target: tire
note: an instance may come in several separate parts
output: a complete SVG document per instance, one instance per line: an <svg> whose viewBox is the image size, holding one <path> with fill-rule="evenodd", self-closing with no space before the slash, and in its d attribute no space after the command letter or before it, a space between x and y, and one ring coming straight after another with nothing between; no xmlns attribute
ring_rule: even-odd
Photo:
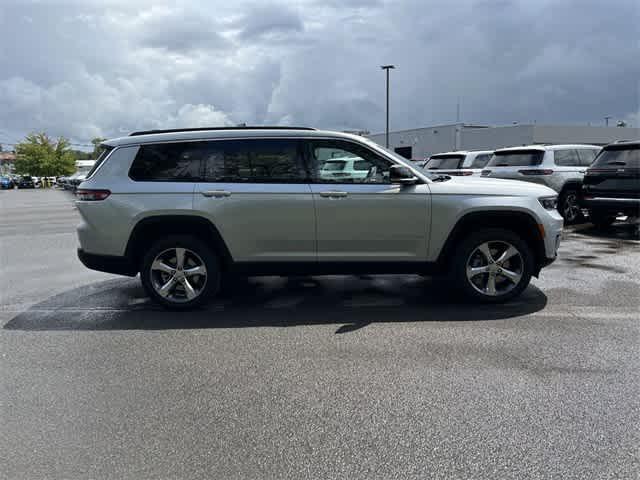
<svg viewBox="0 0 640 480"><path fill-rule="evenodd" d="M589 219L592 224L598 229L604 230L608 228L614 223L616 219L616 215L607 214L603 212L593 211L595 210L589 210Z"/></svg>
<svg viewBox="0 0 640 480"><path fill-rule="evenodd" d="M469 300L482 303L500 303L505 302L519 295L529 284L534 268L534 255L527 243L518 235L510 230L495 228L487 228L472 233L462 240L454 250L452 278L456 287ZM500 263L495 262L501 255L508 251L512 254ZM491 262L483 252L483 246L488 246L488 251L492 257ZM467 273L467 265L478 270L474 272ZM491 287L491 277L493 277L493 291ZM509 271L509 275L504 274Z"/></svg>
<svg viewBox="0 0 640 480"><path fill-rule="evenodd" d="M574 188L568 188L562 192L558 200L558 209L566 224L574 224L584 220L580 206L579 197L579 191Z"/></svg>
<svg viewBox="0 0 640 480"><path fill-rule="evenodd" d="M140 272L142 285L149 296L156 302L168 309L175 310L189 310L205 303L218 292L220 284L220 272L219 261L215 253L204 243L196 237L189 235L172 235L155 242L144 256ZM178 263L178 256L179 252L183 259L182 269ZM154 265L155 260L159 262ZM160 292L166 287L163 293Z"/></svg>

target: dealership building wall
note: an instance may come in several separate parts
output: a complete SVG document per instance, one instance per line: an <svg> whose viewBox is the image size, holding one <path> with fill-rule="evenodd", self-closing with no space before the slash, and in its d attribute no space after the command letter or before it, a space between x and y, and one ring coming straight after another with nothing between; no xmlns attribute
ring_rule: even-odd
<svg viewBox="0 0 640 480"><path fill-rule="evenodd" d="M616 127L569 126L529 125L488 126L459 123L415 129L389 132L389 147L408 158L419 159L435 153L458 150L491 150L505 147L535 144L559 144L570 143L604 145L620 140L640 139L640 128ZM380 145L385 145L385 133L366 135Z"/></svg>

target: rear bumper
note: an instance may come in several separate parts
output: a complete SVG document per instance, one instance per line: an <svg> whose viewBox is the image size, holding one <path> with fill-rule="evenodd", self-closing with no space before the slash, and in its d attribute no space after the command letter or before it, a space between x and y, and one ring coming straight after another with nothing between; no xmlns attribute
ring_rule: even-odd
<svg viewBox="0 0 640 480"><path fill-rule="evenodd" d="M98 271L128 276L135 276L138 272L133 262L128 257L120 256L101 255L88 253L78 247L77 253L80 260L87 268Z"/></svg>
<svg viewBox="0 0 640 480"><path fill-rule="evenodd" d="M606 212L614 214L623 214L633 216L638 216L640 213L640 198L620 198L598 197L583 197L582 202L582 206L590 210L597 210L601 212Z"/></svg>

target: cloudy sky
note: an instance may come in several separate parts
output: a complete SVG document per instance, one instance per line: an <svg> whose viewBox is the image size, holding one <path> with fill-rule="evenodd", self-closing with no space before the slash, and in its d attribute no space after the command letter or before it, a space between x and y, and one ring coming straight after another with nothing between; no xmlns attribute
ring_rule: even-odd
<svg viewBox="0 0 640 480"><path fill-rule="evenodd" d="M391 118L392 130L456 121L456 100L461 100L461 118L466 122L501 124L516 122L602 124L605 114L638 125L640 86L640 2L636 0L230 0L187 0L172 2L137 0L0 0L0 142L14 142L30 131L42 131L84 142L95 136L117 136L142 128L238 124L286 124L338 129L366 129L376 132L384 130L384 75L378 65L394 62L391 86Z"/></svg>

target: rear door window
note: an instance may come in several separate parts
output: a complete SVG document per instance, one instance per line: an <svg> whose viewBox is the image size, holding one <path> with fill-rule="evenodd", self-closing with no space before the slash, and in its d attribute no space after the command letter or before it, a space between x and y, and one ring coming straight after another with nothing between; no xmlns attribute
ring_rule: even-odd
<svg viewBox="0 0 640 480"><path fill-rule="evenodd" d="M301 152L302 146L301 142L291 139L253 139L249 140L228 140L207 142L203 153L204 169L204 178L206 182L223 183L305 183L307 176Z"/></svg>
<svg viewBox="0 0 640 480"><path fill-rule="evenodd" d="M580 166L581 162L580 158L576 149L565 149L561 150L554 150L554 163L558 166L570 167L575 166Z"/></svg>
<svg viewBox="0 0 640 480"><path fill-rule="evenodd" d="M485 167L491 158L493 156L490 154L481 154L476 156L476 157L473 161L470 167L472 169L480 169Z"/></svg>
<svg viewBox="0 0 640 480"><path fill-rule="evenodd" d="M581 166L585 167L589 167L593 162L598 152L597 150L591 149L581 149L578 151L580 158L580 162Z"/></svg>
<svg viewBox="0 0 640 480"><path fill-rule="evenodd" d="M456 169L461 168L462 163L464 160L464 155L450 155L444 156L432 156L426 164L424 168L428 170Z"/></svg>
<svg viewBox="0 0 640 480"><path fill-rule="evenodd" d="M544 156L544 151L538 150L512 150L508 151L500 151L496 152L489 163L489 166L500 167L519 167L536 166L541 164Z"/></svg>

